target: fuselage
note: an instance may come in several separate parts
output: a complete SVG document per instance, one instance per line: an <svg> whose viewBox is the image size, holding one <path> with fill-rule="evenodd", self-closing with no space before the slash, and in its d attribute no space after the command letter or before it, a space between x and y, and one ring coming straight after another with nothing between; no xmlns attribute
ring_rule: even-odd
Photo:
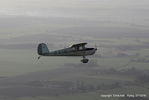
<svg viewBox="0 0 149 100"><path fill-rule="evenodd" d="M81 50L76 50L72 48L67 48L63 49L52 51L48 53L42 54L42 56L82 56L93 55L97 50L97 48L85 48Z"/></svg>

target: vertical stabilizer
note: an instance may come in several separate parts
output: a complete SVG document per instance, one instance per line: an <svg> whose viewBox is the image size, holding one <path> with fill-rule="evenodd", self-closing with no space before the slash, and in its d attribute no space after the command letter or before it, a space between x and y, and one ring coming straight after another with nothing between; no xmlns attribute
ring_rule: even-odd
<svg viewBox="0 0 149 100"><path fill-rule="evenodd" d="M39 55L44 55L49 53L49 51L47 45L44 43L40 43L38 46L38 50L37 50Z"/></svg>

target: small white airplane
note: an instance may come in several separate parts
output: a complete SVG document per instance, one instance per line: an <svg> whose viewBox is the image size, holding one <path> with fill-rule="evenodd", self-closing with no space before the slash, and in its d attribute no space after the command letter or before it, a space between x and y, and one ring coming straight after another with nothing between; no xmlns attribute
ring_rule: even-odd
<svg viewBox="0 0 149 100"><path fill-rule="evenodd" d="M83 43L75 44L70 47L62 49L49 52L47 45L44 43L40 43L38 46L38 50L37 51L40 56L38 58L39 60L41 56L81 56L84 58L80 61L83 63L88 63L89 60L84 56L91 55L95 54L95 53L97 50L97 48L87 48L84 46L88 44L87 43Z"/></svg>

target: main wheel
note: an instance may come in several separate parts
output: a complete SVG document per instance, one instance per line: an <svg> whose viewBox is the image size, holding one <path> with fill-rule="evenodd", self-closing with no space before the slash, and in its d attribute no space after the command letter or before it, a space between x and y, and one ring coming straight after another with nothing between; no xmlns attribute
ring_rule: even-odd
<svg viewBox="0 0 149 100"><path fill-rule="evenodd" d="M85 58L84 58L80 61L83 63L88 63L89 59Z"/></svg>

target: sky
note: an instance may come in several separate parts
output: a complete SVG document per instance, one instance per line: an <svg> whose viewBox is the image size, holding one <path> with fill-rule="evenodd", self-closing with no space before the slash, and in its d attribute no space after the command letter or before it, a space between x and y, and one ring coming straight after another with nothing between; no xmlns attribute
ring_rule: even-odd
<svg viewBox="0 0 149 100"><path fill-rule="evenodd" d="M94 29L99 27L104 30L101 31L97 30L96 32L103 32L107 33L110 31L104 31L106 28L109 29L114 27L113 32L122 32L127 29L120 30L121 28L126 27L130 29L131 27L131 31L126 32L128 33L134 31L135 29L139 29L137 31L145 33L148 31L149 21L149 1L147 0L0 0L0 22L1 20L0 29L1 29L0 34L0 41L3 39L13 39L17 37L26 37L27 35L42 34L43 34L41 31L41 33L34 31L28 31L26 30L30 27L36 27L37 31L39 27L49 25L49 28L53 29L52 24L54 27L54 24L57 23L54 28L54 30L56 30L55 28L59 29L59 27L56 27L61 25L61 28L66 27L84 27L85 24L89 27L94 27ZM37 18L49 20L55 20L55 23L48 24L48 21L39 20L33 20ZM37 27L35 26L38 24L42 25ZM58 30L55 34L60 34ZM82 31L78 31L79 34ZM68 33L66 32L61 32L64 33Z"/></svg>
<svg viewBox="0 0 149 100"><path fill-rule="evenodd" d="M141 13L144 18L145 16L145 14L143 14L149 10L148 4L149 6L149 1L147 0L105 0L0 0L0 15L4 15L21 16L37 16L46 17L50 16L59 17L63 16L64 17L94 17L92 18L98 17L104 15L111 15L111 12L114 16L115 15L119 13L119 15L126 14L128 14L125 16L132 16L133 18L132 14L138 14L139 17Z"/></svg>

